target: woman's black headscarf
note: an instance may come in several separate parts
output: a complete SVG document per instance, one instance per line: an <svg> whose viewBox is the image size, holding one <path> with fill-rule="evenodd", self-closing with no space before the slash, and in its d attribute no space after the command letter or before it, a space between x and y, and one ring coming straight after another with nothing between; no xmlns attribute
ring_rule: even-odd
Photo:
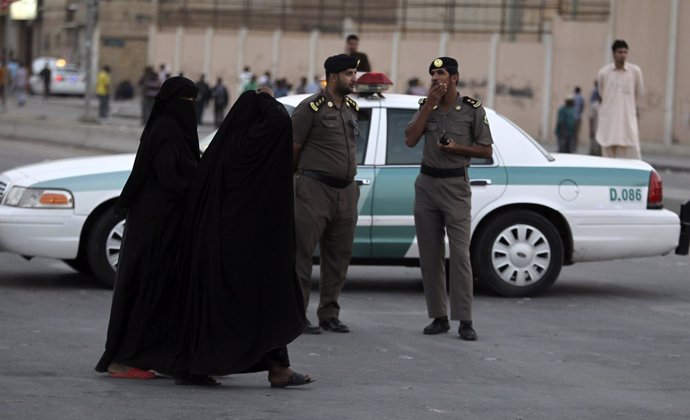
<svg viewBox="0 0 690 420"><path fill-rule="evenodd" d="M291 120L283 105L267 94L249 91L242 94L228 114L199 164L194 183L190 187L182 232L185 247L179 258L183 278L181 301L186 301L177 371L211 375L221 375L251 370L268 351L285 346L301 333L305 319L302 296L295 272L292 149L292 127Z"/></svg>
<svg viewBox="0 0 690 420"><path fill-rule="evenodd" d="M165 81L155 98L155 102L140 139L140 142L132 171L116 205L116 211L120 212L128 208L137 195L149 174L152 161L160 145L165 141L172 141L182 143L198 161L200 157L196 116L194 103L198 90L192 81L184 77L171 77Z"/></svg>

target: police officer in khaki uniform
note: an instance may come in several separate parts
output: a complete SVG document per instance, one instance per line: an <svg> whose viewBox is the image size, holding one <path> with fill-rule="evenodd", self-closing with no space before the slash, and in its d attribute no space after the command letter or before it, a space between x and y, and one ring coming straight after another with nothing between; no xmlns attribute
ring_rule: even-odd
<svg viewBox="0 0 690 420"><path fill-rule="evenodd" d="M441 57L432 61L429 68L432 84L428 97L420 100L420 107L406 129L406 145L414 148L424 134L425 135L421 172L416 179L414 213L422 276L429 317L434 321L424 329L424 334L437 334L446 332L450 329L446 288L444 237L447 233L450 249L450 319L460 321L458 332L462 339L472 341L478 339L472 323L473 278L469 254L471 231L471 192L467 172L471 157L490 158L492 154L492 139L485 111L478 100L458 95L457 86L459 77L457 60L447 57Z"/></svg>
<svg viewBox="0 0 690 420"><path fill-rule="evenodd" d="M354 180L357 168L356 153L356 140L358 135L357 118L358 107L355 101L346 96L354 90L358 60L345 54L328 57L324 64L327 84L322 91L306 99L296 107L292 117L293 127L293 157L296 170L295 188L296 264L297 274L302 287L306 312L309 300L312 269L312 259L316 246L320 246L321 275L320 286L320 300L317 312L319 325L313 325L307 321L304 333L319 334L321 329L344 333L349 332L349 328L339 320L340 308L338 298L344 284L350 260L355 227L358 216L357 208L359 189Z"/></svg>

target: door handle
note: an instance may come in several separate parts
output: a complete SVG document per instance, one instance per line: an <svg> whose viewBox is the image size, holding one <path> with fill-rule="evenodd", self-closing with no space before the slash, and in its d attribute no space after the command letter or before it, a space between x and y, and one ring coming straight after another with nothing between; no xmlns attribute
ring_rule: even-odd
<svg viewBox="0 0 690 420"><path fill-rule="evenodd" d="M357 179L354 181L358 184L356 185L371 185L371 179L364 178L362 179Z"/></svg>
<svg viewBox="0 0 690 420"><path fill-rule="evenodd" d="M470 180L470 185L473 186L487 186L492 184L492 180L490 179L477 179L473 180Z"/></svg>

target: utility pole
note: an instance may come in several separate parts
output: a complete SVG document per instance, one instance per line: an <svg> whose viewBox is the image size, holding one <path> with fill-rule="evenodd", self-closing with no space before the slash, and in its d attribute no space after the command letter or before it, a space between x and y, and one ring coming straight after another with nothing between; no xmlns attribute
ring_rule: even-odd
<svg viewBox="0 0 690 420"><path fill-rule="evenodd" d="M86 8L86 30L84 46L85 46L85 62L86 86L84 110L84 114L81 118L81 122L98 122L97 117L91 113L91 102L94 95L93 87L93 64L94 36L97 6L97 0L84 0Z"/></svg>

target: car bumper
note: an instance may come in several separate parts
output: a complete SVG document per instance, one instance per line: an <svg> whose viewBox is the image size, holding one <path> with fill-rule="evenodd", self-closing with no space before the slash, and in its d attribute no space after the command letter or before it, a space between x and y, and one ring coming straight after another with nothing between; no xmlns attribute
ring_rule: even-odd
<svg viewBox="0 0 690 420"><path fill-rule="evenodd" d="M604 215L599 212L576 212L565 215L570 222L573 240L573 262L594 261L664 255L672 251L678 246L681 227L678 216L673 212L666 210L641 210L637 211L624 211L613 214Z"/></svg>
<svg viewBox="0 0 690 420"><path fill-rule="evenodd" d="M0 206L0 252L5 252L17 254L29 257L44 257L62 259L73 259L78 255L80 233L87 217L75 215L72 210L36 209L17 208L5 206Z"/></svg>

